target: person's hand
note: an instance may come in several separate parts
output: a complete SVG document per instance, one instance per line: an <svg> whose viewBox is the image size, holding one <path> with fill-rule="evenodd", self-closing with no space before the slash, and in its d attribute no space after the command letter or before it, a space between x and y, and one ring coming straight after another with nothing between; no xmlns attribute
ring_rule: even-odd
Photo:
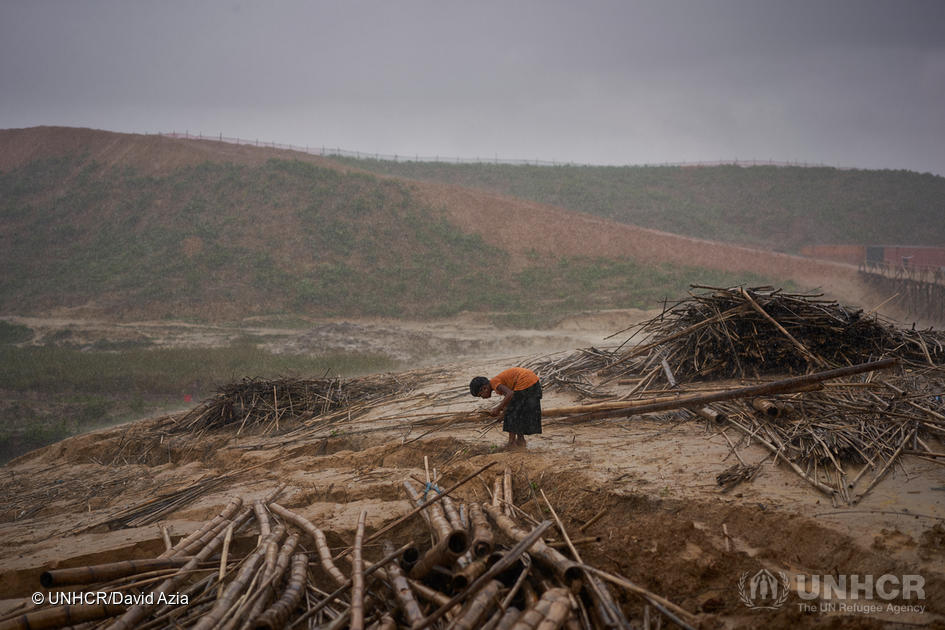
<svg viewBox="0 0 945 630"><path fill-rule="evenodd" d="M500 415L501 411L499 408L496 408L489 410L488 414L492 417L497 417Z"/></svg>

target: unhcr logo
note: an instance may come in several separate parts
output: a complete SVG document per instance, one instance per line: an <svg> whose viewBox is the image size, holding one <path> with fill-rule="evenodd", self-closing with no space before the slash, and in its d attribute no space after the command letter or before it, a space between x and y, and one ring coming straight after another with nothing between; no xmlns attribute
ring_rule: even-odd
<svg viewBox="0 0 945 630"><path fill-rule="evenodd" d="M792 582L783 571L774 572L764 567L755 573L745 572L738 581L738 591L740 599L748 608L774 610L783 606L792 590L796 591L800 600L799 609L804 612L831 612L868 614L880 612L893 613L925 613L925 605L911 600L925 600L924 576L911 574L901 576L886 574L876 577L872 575L795 575Z"/></svg>
<svg viewBox="0 0 945 630"><path fill-rule="evenodd" d="M776 609L781 607L785 602L790 591L789 580L784 572L773 573L767 569L762 569L750 577L748 572L744 573L739 580L738 589L741 601L748 607L752 609Z"/></svg>

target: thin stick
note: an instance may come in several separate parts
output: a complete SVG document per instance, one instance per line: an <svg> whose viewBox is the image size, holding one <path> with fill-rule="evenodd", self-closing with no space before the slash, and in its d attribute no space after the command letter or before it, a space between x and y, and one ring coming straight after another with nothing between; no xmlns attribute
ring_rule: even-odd
<svg viewBox="0 0 945 630"><path fill-rule="evenodd" d="M688 630L695 630L694 626L682 620L684 618L688 619L693 623L699 623L694 615L662 597L643 588L619 576L608 573L590 565L580 564L581 568L622 587L643 597L682 627Z"/></svg>
<svg viewBox="0 0 945 630"><path fill-rule="evenodd" d="M353 549L352 586L351 619L350 626L351 630L363 630L364 624L364 581L362 547L367 510L362 510L359 516Z"/></svg>
<svg viewBox="0 0 945 630"><path fill-rule="evenodd" d="M233 529L233 524L231 521L226 530L221 553L221 557L218 575L218 580L219 582L217 596L218 600L223 595L224 585L223 581L226 573L227 558L230 544L232 539Z"/></svg>
<svg viewBox="0 0 945 630"><path fill-rule="evenodd" d="M601 585L591 575L587 574L588 580L594 594L597 598L603 609L611 619L603 620L608 627L612 623L626 628L627 626L623 621L620 614L613 610L611 606L610 598L605 596L601 591ZM563 523L558 516L554 508L548 499L542 487L540 492L561 533L564 540L572 554L573 558L579 563L583 563L580 554L572 542Z"/></svg>

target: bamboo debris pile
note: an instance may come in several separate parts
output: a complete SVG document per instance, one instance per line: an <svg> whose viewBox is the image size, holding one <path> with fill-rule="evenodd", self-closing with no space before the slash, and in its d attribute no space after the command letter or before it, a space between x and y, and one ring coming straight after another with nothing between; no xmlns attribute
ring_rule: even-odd
<svg viewBox="0 0 945 630"><path fill-rule="evenodd" d="M930 439L945 437L945 405L941 399L945 388L945 370L926 370L923 377L874 376L870 381L839 382L823 390L785 396L773 401L753 401L749 404L726 401L714 405L727 416L725 426L731 426L744 436L746 443L758 443L788 465L802 478L837 502L852 504L859 502L890 470L904 453L929 458L937 456ZM904 380L915 382L915 387L907 390L892 383L903 384Z"/></svg>
<svg viewBox="0 0 945 630"><path fill-rule="evenodd" d="M712 426L714 435L731 428L742 434L745 443L758 443L834 502L856 503L884 477L904 453L930 458L938 457L931 439L945 437L945 331L900 329L876 316L812 295L792 294L766 287L746 288L693 287L707 289L664 309L661 315L620 332L631 335L613 351L579 351L558 360L538 359L530 365L550 387L570 387L586 398L612 397L610 401L569 408L545 410L544 416L579 421L682 409ZM757 467L741 462L719 475L718 483L728 490L758 473ZM783 373L805 375L753 386L735 387L730 381ZM888 359L899 363L894 372L865 371L859 375L837 373L861 366L889 370ZM809 377L811 387L779 388ZM833 375L826 386L817 375Z"/></svg>
<svg viewBox="0 0 945 630"><path fill-rule="evenodd" d="M556 388L573 391L585 398L602 398L609 395L597 389L591 377L596 372L612 364L619 356L607 349L592 348L579 349L560 359L544 357L529 362L524 365L540 376L543 388L548 389Z"/></svg>
<svg viewBox="0 0 945 630"><path fill-rule="evenodd" d="M606 371L610 376L631 373L642 374L653 370L664 359L677 380L687 380L758 377L763 374L780 373L802 374L812 368L824 368L861 363L881 357L896 356L906 364L918 366L942 365L945 361L945 332L901 329L879 318L812 295L792 294L768 287L744 288L697 287L711 290L681 301L654 318L640 324L624 345L638 335L643 335L644 343L619 352Z"/></svg>
<svg viewBox="0 0 945 630"><path fill-rule="evenodd" d="M213 397L203 402L181 418L170 431L174 433L192 432L237 427L237 434L248 429L260 429L264 434L280 430L280 424L305 422L339 411L363 411L412 389L414 383L389 375L348 379L335 378L262 380L247 379L221 387Z"/></svg>
<svg viewBox="0 0 945 630"><path fill-rule="evenodd" d="M368 514L362 510L355 533L331 534L354 543L334 555L324 531L296 511L275 502L284 487L247 505L237 497L215 517L175 544L167 538L167 548L159 557L48 571L41 576L42 587L72 593L118 593L118 598L70 605L33 605L26 602L0 620L0 630L54 628L85 624L82 628L115 630L179 628L246 630L280 628L489 628L633 628L606 584L617 586L636 597L682 627L693 628L698 620L691 614L662 597L613 574L583 563L556 512L544 498L569 549L562 553L541 538L553 525L548 521L523 527L517 519L526 513L513 502L510 472L506 470L490 503L462 502L450 496L456 489L491 467L490 463L448 489L442 491L433 480L422 491L408 480L404 487L417 503L415 510L370 535ZM429 527L432 542L408 540L398 548L390 532L419 515Z"/></svg>

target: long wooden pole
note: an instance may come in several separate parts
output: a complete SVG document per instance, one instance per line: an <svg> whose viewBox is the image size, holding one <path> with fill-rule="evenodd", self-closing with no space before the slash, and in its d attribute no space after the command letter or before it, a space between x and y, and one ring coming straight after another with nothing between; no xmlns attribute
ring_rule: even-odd
<svg viewBox="0 0 945 630"><path fill-rule="evenodd" d="M755 396L790 393L826 380L877 370L888 369L898 364L898 358L892 357L876 361L833 369L812 374L799 376L768 383L694 396L679 397L673 400L664 400L617 409L604 410L566 417L570 421L582 421L662 411L695 406L702 406L709 403Z"/></svg>

